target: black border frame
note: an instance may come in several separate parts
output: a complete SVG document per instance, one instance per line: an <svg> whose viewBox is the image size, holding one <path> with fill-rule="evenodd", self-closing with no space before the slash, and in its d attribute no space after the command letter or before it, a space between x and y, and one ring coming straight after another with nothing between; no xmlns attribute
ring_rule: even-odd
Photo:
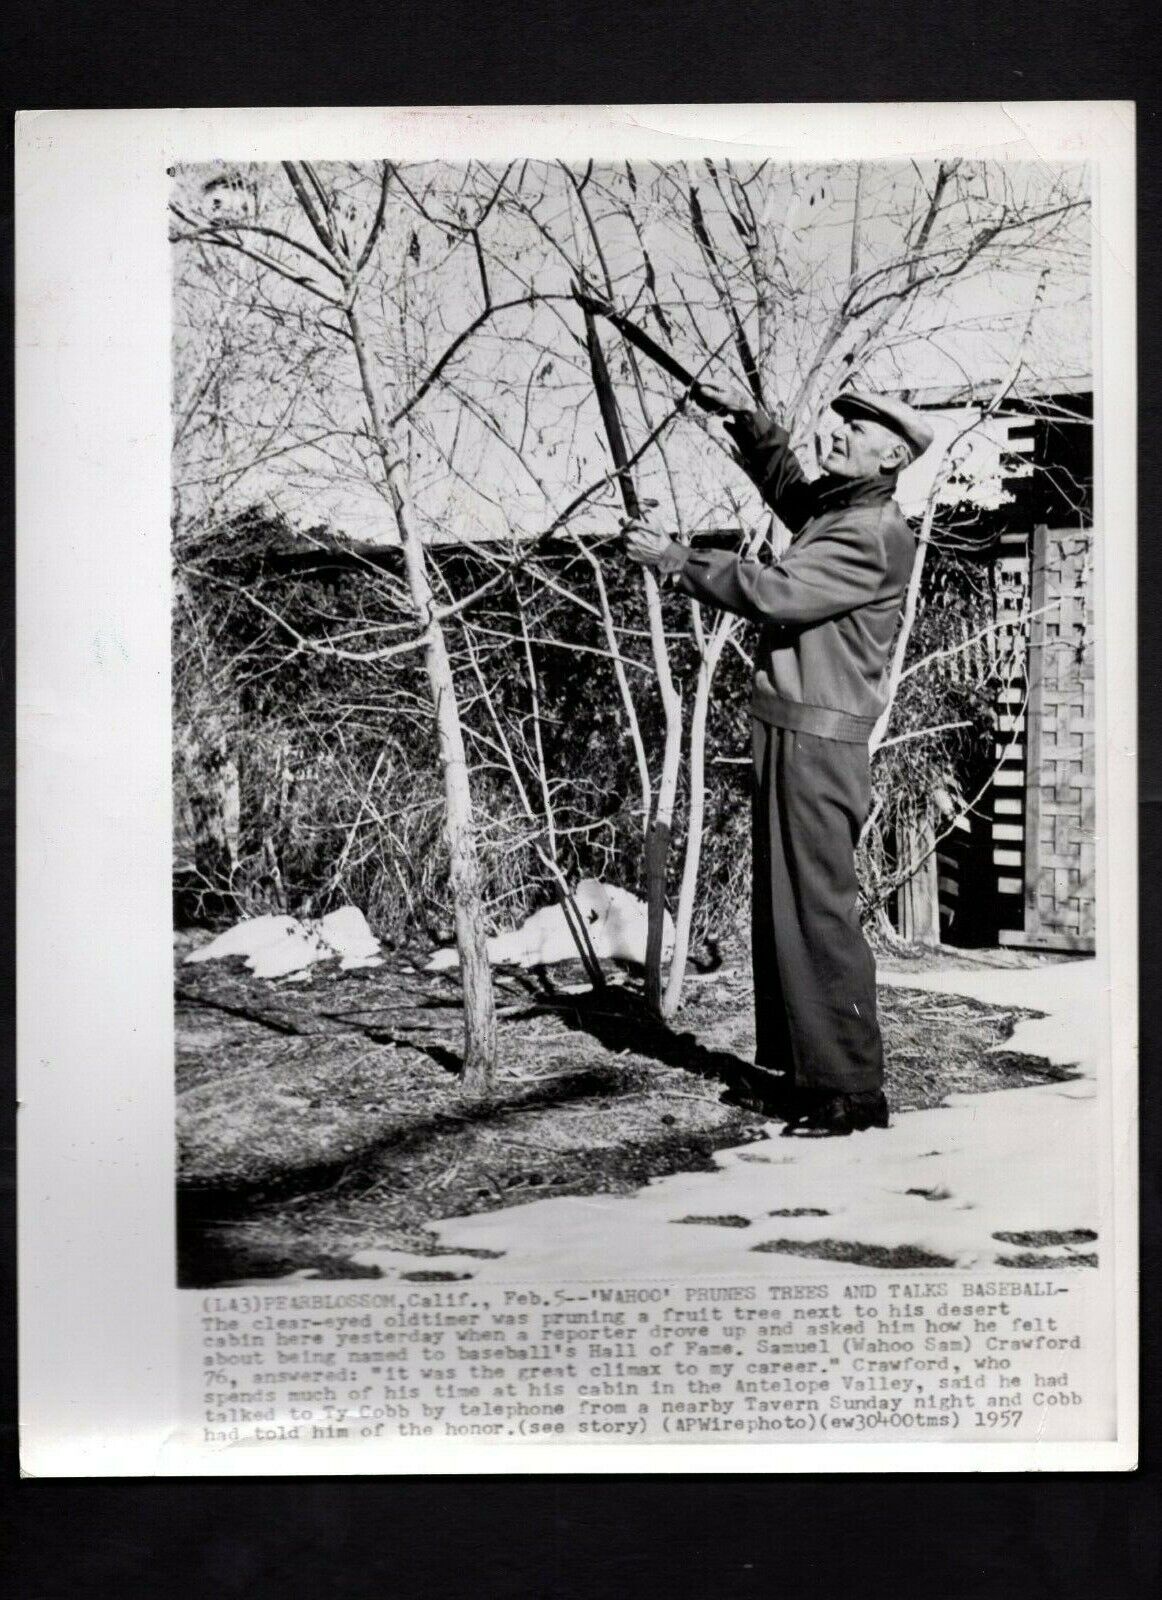
<svg viewBox="0 0 1162 1600"><path fill-rule="evenodd" d="M1162 683L1162 631L1151 625L1162 601L1162 550L1156 537L1160 407L1150 379L1159 368L1159 102L1153 98L1160 49L1146 4L1040 0L987 8L961 0L939 7L901 0L884 9L754 0L519 5L516 0L389 8L353 0L323 8L295 0L186 11L147 0L132 11L98 0L81 10L58 0L19 0L6 25L9 100L0 224L11 273L11 110L25 107L610 103L863 100L1125 99L1138 101L1139 333L1139 633L1142 1112L1142 1466L1132 1474L717 1476L18 1481L14 1440L14 1319L5 1318L2 1482L19 1518L9 1554L23 1565L18 1592L32 1600L95 1595L319 1595L526 1596L759 1593L769 1588L898 1599L921 1587L952 1597L1093 1597L1156 1592L1159 1574L1159 1304L1160 1251L1158 1034L1161 987L1150 980L1162 935L1162 756L1156 686ZM12 915L0 951L0 1007L13 1015ZM6 1258L12 1260L11 1156L6 1140L0 1181ZM0 619L0 677L14 681L12 606ZM0 878L4 912L14 905L12 828L6 828ZM4 719L0 771L12 773L12 721ZM0 548L11 595L14 514ZM12 785L0 788L0 821L13 817Z"/></svg>

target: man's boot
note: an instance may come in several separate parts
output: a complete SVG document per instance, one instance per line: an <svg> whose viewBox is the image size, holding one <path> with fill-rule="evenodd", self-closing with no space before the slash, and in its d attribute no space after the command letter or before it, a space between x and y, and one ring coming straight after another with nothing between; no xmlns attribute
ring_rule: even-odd
<svg viewBox="0 0 1162 1600"><path fill-rule="evenodd" d="M784 1074L767 1068L742 1068L733 1075L729 1087L722 1097L722 1103L738 1107L768 1118L786 1120L794 1092Z"/></svg>
<svg viewBox="0 0 1162 1600"><path fill-rule="evenodd" d="M803 1133L816 1136L844 1136L871 1128L887 1128L889 1124L889 1108L882 1090L846 1094L825 1090L796 1090L783 1136Z"/></svg>

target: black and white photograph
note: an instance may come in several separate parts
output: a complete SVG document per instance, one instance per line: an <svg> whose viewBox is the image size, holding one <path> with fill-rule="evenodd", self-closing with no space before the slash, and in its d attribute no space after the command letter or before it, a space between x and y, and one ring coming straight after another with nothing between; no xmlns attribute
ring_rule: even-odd
<svg viewBox="0 0 1162 1600"><path fill-rule="evenodd" d="M183 1411L150 1470L401 1471L462 1445L485 1472L558 1446L789 1445L972 1446L996 1452L1132 1448L1126 1359L1129 1160L1133 990L1110 884L1133 865L1108 823L1127 814L1126 594L1109 577L1132 570L1132 494L1108 419L1119 302L1110 266L1118 115L1093 105L1016 139L895 107L884 128L814 107L823 137L740 133L754 107L640 116L447 121L402 112L349 138L322 113L210 113L149 150L149 270L166 297L140 308L149 343L150 495L121 527L153 656L101 615L106 589L88 590L93 704L122 731L140 716L151 833L121 828L103 867L148 885L116 894L123 986L104 992L93 1035L133 1034L118 1083L149 1112L135 1149L164 1229L150 1236L150 1275L168 1278ZM139 1036L132 960L165 1016Z"/></svg>
<svg viewBox="0 0 1162 1600"><path fill-rule="evenodd" d="M701 161L197 164L174 173L174 751L180 1282L367 1276L445 1282L561 1272L683 1275L802 1259L843 1266L1087 1272L1101 1256L1094 1175L1095 785L1090 199L1086 167L967 159L799 164Z"/></svg>

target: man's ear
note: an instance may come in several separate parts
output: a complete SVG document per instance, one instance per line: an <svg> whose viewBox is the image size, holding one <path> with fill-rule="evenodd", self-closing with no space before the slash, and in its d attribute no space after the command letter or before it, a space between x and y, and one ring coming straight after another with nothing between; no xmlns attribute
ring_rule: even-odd
<svg viewBox="0 0 1162 1600"><path fill-rule="evenodd" d="M881 459L880 472L886 475L900 472L909 464L912 458L907 445L902 441L897 441L890 446Z"/></svg>

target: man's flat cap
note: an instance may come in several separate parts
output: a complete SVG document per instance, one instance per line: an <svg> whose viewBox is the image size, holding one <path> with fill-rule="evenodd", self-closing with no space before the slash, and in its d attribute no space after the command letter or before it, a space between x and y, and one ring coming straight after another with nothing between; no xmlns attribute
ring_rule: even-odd
<svg viewBox="0 0 1162 1600"><path fill-rule="evenodd" d="M831 403L832 409L841 416L864 417L878 422L898 435L909 445L913 460L923 454L933 441L934 431L926 418L904 402L890 396L876 395L848 390L836 396Z"/></svg>

